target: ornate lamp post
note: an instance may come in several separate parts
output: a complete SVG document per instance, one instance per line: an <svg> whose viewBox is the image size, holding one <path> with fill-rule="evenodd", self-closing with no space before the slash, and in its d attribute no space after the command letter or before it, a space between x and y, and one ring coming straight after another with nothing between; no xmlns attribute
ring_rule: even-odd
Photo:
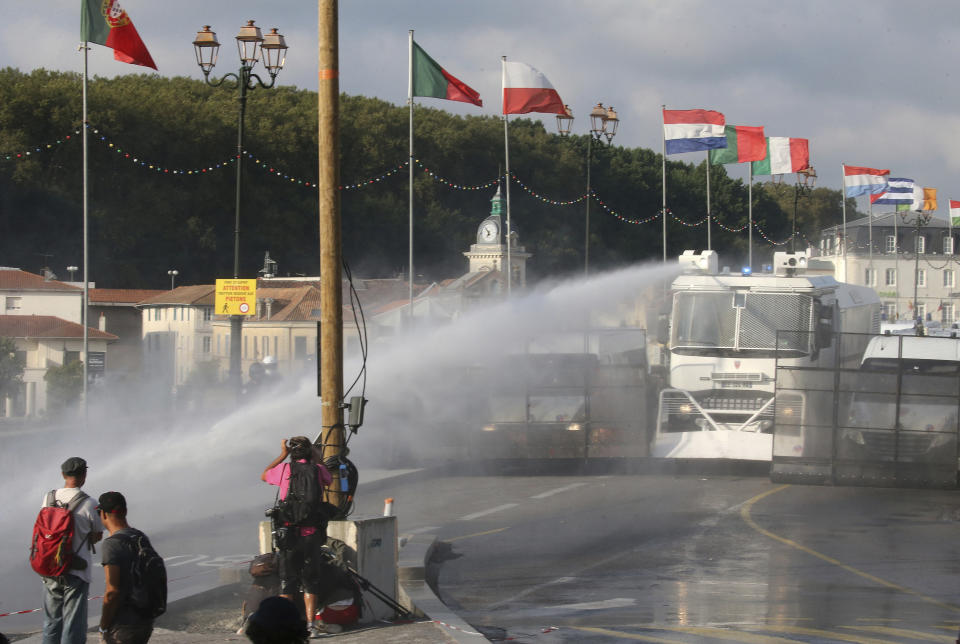
<svg viewBox="0 0 960 644"><path fill-rule="evenodd" d="M203 72L206 83L214 88L224 85L229 78L232 82L226 85L230 89L239 90L239 107L236 164L236 193L233 278L239 278L239 237L242 196L242 169L244 124L247 92L259 88L269 89L273 87L277 76L285 63L285 56L288 48L282 35L274 28L264 37L252 19L248 20L235 38L237 43L240 65L238 73L228 73L217 79L211 79L210 74L217 61L220 44L209 24L197 33L194 43L197 62ZM239 393L242 384L241 359L242 315L231 316L230 363L229 376ZM265 82L253 71L260 58L270 77L269 82Z"/></svg>
<svg viewBox="0 0 960 644"><path fill-rule="evenodd" d="M806 196L815 186L817 175L814 168L811 166L803 170L797 171L797 181L795 188L794 207L792 224L791 251L796 252L796 223L798 211L798 204L800 196Z"/></svg>
<svg viewBox="0 0 960 644"><path fill-rule="evenodd" d="M170 291L174 290L175 286L175 279L179 272L177 269L171 269L166 272L170 277Z"/></svg>
<svg viewBox="0 0 960 644"><path fill-rule="evenodd" d="M915 216L915 227L914 250L915 259L914 276L913 309L913 313L916 325L916 331L917 335L925 335L924 321L923 316L918 314L919 309L918 296L919 270L920 240L921 228L929 223L933 216L933 211L920 210L912 212ZM900 215L904 224L906 224L909 211L902 211Z"/></svg>
<svg viewBox="0 0 960 644"><path fill-rule="evenodd" d="M599 142L603 136L609 146L618 129L619 119L617 114L612 107L605 109L602 103L598 103L590 112L591 128L588 138L587 161L587 174L585 220L584 274L588 276L589 266L590 207L591 190L592 143L595 138ZM570 133L574 117L569 106L565 105L565 113L556 116L559 135L565 137Z"/></svg>

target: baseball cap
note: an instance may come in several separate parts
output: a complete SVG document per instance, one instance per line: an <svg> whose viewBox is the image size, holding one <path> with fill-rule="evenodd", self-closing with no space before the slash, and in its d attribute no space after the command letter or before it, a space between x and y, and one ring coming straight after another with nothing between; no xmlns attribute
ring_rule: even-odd
<svg viewBox="0 0 960 644"><path fill-rule="evenodd" d="M114 491L109 491L100 495L96 509L101 510L106 513L114 513L118 511L126 511L127 507L125 498L121 493Z"/></svg>
<svg viewBox="0 0 960 644"><path fill-rule="evenodd" d="M62 474L67 475L79 475L85 473L88 468L85 459L78 457L71 457L62 463L61 468Z"/></svg>

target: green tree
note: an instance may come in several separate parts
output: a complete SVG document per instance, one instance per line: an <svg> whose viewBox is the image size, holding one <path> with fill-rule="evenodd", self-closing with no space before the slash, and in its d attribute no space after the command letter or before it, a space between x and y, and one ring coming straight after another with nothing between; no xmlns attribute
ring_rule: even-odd
<svg viewBox="0 0 960 644"><path fill-rule="evenodd" d="M15 394L21 382L25 366L23 358L17 352L16 344L13 338L0 337L0 398Z"/></svg>
<svg viewBox="0 0 960 644"><path fill-rule="evenodd" d="M48 408L50 413L55 414L61 412L80 398L83 388L83 361L75 360L65 365L48 367L44 377L47 387Z"/></svg>

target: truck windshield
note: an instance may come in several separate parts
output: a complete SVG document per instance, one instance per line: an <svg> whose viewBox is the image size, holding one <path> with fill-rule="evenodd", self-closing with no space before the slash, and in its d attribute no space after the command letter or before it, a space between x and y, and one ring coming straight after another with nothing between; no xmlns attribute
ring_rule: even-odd
<svg viewBox="0 0 960 644"><path fill-rule="evenodd" d="M742 351L769 353L786 351L793 355L807 355L811 349L813 317L813 300L812 296L795 293L741 293L736 299L733 291L717 293L680 292L675 295L672 324L672 349L683 353L711 356L719 356Z"/></svg>

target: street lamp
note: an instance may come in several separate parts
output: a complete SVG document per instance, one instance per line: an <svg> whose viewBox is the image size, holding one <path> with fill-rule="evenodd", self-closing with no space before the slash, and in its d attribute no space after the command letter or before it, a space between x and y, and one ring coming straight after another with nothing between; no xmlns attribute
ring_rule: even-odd
<svg viewBox="0 0 960 644"><path fill-rule="evenodd" d="M244 123L247 92L259 88L269 89L273 87L277 76L285 62L285 56L288 48L282 35L274 28L264 37L252 19L248 20L235 38L237 43L240 65L238 73L228 73L218 79L210 79L210 73L216 64L220 45L215 34L207 24L197 33L194 44L197 63L204 75L205 82L212 87L220 87L230 78L233 82L226 87L239 90L239 106L236 163L236 193L233 278L239 279L239 233L240 225ZM231 317L230 363L229 376L239 393L242 384L241 359L242 316L236 315ZM270 77L269 82L264 82L253 70L260 57Z"/></svg>
<svg viewBox="0 0 960 644"><path fill-rule="evenodd" d="M915 330L918 335L925 335L924 323L923 316L918 315L919 308L918 299L919 267L920 243L920 238L921 228L927 225L933 217L933 211L919 210L913 213L915 216L915 227L914 250L915 259L913 303L913 313L915 320ZM904 224L908 223L907 222L909 211L901 211L900 215Z"/></svg>
<svg viewBox="0 0 960 644"><path fill-rule="evenodd" d="M170 291L174 290L175 286L175 279L179 272L177 269L171 269L166 272L170 277Z"/></svg>
<svg viewBox="0 0 960 644"><path fill-rule="evenodd" d="M585 218L584 269L584 274L588 276L589 266L590 211L591 187L592 143L595 138L599 142L603 136L609 146L617 131L619 123L618 115L612 107L606 108L599 102L590 112L590 118L591 126L588 138L587 161L587 174ZM574 117L569 105L564 105L564 114L558 114L556 117L559 134L564 137L570 133Z"/></svg>
<svg viewBox="0 0 960 644"><path fill-rule="evenodd" d="M797 172L797 182L795 186L794 208L792 225L791 250L796 253L796 223L798 211L798 203L801 195L806 196L814 188L817 176L815 169L811 166Z"/></svg>
<svg viewBox="0 0 960 644"><path fill-rule="evenodd" d="M75 272L79 270L78 266L73 265L65 267L69 274L69 281L74 283L75 279Z"/></svg>

